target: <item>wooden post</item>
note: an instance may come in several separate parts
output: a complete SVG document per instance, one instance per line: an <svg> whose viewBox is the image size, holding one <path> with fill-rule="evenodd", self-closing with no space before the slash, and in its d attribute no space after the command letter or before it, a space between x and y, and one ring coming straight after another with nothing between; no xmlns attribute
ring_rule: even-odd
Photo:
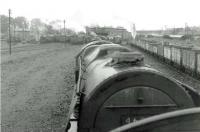
<svg viewBox="0 0 200 132"><path fill-rule="evenodd" d="M65 19L64 21L64 42L66 45L66 36L65 23Z"/></svg>
<svg viewBox="0 0 200 132"><path fill-rule="evenodd" d="M11 26L10 28L11 22L11 10L10 9L8 10L9 16L9 52L11 56Z"/></svg>

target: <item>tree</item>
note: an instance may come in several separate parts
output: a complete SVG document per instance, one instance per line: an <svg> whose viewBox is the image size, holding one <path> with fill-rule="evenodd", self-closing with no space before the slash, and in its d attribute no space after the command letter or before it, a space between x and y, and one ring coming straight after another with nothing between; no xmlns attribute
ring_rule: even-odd
<svg viewBox="0 0 200 132"><path fill-rule="evenodd" d="M75 30L67 28L66 30L66 34L71 35L75 35L76 34Z"/></svg>
<svg viewBox="0 0 200 132"><path fill-rule="evenodd" d="M28 29L29 27L29 23L25 17L21 16L20 16L18 17L17 17L14 19L15 25L17 28L24 29Z"/></svg>
<svg viewBox="0 0 200 132"><path fill-rule="evenodd" d="M54 30L52 25L45 24L45 34L49 35L50 34L56 34L57 32L55 29Z"/></svg>
<svg viewBox="0 0 200 132"><path fill-rule="evenodd" d="M45 28L45 23L43 23L39 18L36 18L32 19L30 23L31 23L30 28L31 32L39 34L43 32Z"/></svg>
<svg viewBox="0 0 200 132"><path fill-rule="evenodd" d="M9 24L8 23L8 17L4 15L1 15L1 33L6 33L8 29Z"/></svg>
<svg viewBox="0 0 200 132"><path fill-rule="evenodd" d="M41 35L44 30L45 27L43 26L45 25L39 18L35 18L31 20L30 30L33 34L35 38L35 40L39 40L39 39Z"/></svg>
<svg viewBox="0 0 200 132"><path fill-rule="evenodd" d="M6 34L8 32L9 22L9 18L8 17L4 15L0 15L1 31L2 34ZM13 19L11 16L11 29L13 25Z"/></svg>
<svg viewBox="0 0 200 132"><path fill-rule="evenodd" d="M35 29L39 30L44 27L44 23L38 18L35 18L31 20L31 27L29 28L34 29Z"/></svg>
<svg viewBox="0 0 200 132"><path fill-rule="evenodd" d="M85 35L86 33L82 31L81 31L76 34L80 35Z"/></svg>
<svg viewBox="0 0 200 132"><path fill-rule="evenodd" d="M63 21L61 20L55 20L50 22L49 21L49 25L50 25L54 28L52 29L59 30L60 30L63 25Z"/></svg>

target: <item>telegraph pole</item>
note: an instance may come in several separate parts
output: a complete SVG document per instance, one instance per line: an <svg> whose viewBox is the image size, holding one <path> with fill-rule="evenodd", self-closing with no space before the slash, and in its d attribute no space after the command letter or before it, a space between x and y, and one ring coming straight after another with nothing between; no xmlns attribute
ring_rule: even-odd
<svg viewBox="0 0 200 132"><path fill-rule="evenodd" d="M64 21L64 42L66 45L66 34L65 23L65 19Z"/></svg>
<svg viewBox="0 0 200 132"><path fill-rule="evenodd" d="M9 52L11 56L11 25L10 27L11 23L11 10L10 9L8 10L9 16Z"/></svg>
<svg viewBox="0 0 200 132"><path fill-rule="evenodd" d="M14 42L16 42L15 33L16 28L15 21L13 22L14 30L13 35L14 33L13 37L14 35L13 39L14 37Z"/></svg>
<svg viewBox="0 0 200 132"><path fill-rule="evenodd" d="M175 24L174 27L173 34L176 34Z"/></svg>
<svg viewBox="0 0 200 132"><path fill-rule="evenodd" d="M188 23L185 23L185 31L186 33L184 34L189 35L189 31L188 33L189 29Z"/></svg>

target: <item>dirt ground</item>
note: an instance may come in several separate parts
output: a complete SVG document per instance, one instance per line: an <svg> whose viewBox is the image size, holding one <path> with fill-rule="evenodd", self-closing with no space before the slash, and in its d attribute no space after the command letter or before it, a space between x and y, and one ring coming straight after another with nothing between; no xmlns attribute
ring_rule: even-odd
<svg viewBox="0 0 200 132"><path fill-rule="evenodd" d="M68 106L71 100L71 95L74 83L74 78L73 73L74 69L74 57L78 52L81 46L74 46L70 45L64 46L63 44L51 43L53 44L34 45L19 47L14 48L11 57L8 53L8 51L4 50L1 53L1 66L2 70L1 77L1 101L2 105L1 112L1 132L29 132L64 131L66 123L66 116L68 112Z"/></svg>

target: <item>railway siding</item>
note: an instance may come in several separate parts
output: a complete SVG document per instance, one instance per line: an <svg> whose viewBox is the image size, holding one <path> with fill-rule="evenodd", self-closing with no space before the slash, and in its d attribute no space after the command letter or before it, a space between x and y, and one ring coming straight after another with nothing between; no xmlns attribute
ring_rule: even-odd
<svg viewBox="0 0 200 132"><path fill-rule="evenodd" d="M186 54L185 55L183 58L182 50L176 47L175 49L174 47L174 52L172 55L171 48L173 46L166 45L162 47L164 48L160 48L160 45L157 45L158 48L157 53L152 53L151 51L147 50L150 44L151 43L144 43L138 42L140 43L136 43L133 45L131 45L131 48L144 54L145 58L145 64L149 65L155 69L156 69L168 76L169 76L177 80L190 86L194 88L199 92L200 92L200 80L199 80L194 72L196 72L197 71L192 71L192 68L188 69L182 67L184 66L181 66L183 61L181 60L184 58L184 59L188 57L190 59L195 57L194 54L194 50L190 55ZM192 61L191 59L188 65L193 64L191 63L197 62L196 64L198 68L199 71L200 69L200 56L199 51L196 55L197 60ZM176 61L172 61L172 57L173 55L173 60L175 60ZM189 66L189 67L193 67L194 65ZM192 75L196 76L195 77L191 76ZM197 72L200 73L200 71ZM179 63L180 60L180 65ZM189 74L187 73L190 73L190 75Z"/></svg>
<svg viewBox="0 0 200 132"><path fill-rule="evenodd" d="M197 71L199 75L200 73L200 53L198 53L197 57L198 55L197 59L198 57L197 62Z"/></svg>
<svg viewBox="0 0 200 132"><path fill-rule="evenodd" d="M199 78L200 78L199 70L200 64L199 59L200 49L199 47L195 47L188 45L180 45L169 43L160 42L156 42L152 43L151 41L145 40L140 40L137 42L132 44L143 50L155 55L160 58L162 58L167 62L172 65L180 69L184 72L188 73L193 76Z"/></svg>

